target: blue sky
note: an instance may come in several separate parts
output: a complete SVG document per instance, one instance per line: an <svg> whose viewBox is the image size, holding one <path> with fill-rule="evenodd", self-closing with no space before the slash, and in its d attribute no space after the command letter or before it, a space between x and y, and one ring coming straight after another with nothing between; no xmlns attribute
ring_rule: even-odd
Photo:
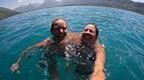
<svg viewBox="0 0 144 80"><path fill-rule="evenodd" d="M44 0L0 0L0 7L5 7L11 9L13 9L17 7L22 5L26 5L30 3L43 3ZM138 2L143 2L144 4L144 0L133 0L131 1ZM58 1L62 1L60 0L55 0Z"/></svg>

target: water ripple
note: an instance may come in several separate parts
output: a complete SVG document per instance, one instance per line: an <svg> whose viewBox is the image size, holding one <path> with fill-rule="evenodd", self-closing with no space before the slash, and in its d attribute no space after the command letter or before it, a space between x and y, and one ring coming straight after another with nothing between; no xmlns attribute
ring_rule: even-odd
<svg viewBox="0 0 144 80"><path fill-rule="evenodd" d="M0 68L0 79L9 80L13 79L14 80L17 78L12 75L11 75L6 66L9 65L14 62L14 61L26 47L32 45L45 39L49 36L51 36L49 29L50 29L50 25L53 20L58 17L63 18L68 22L68 30L71 31L81 32L86 24L89 23L93 23L97 24L97 27L101 30L100 32L99 39L100 43L104 43L106 47L105 49L106 53L106 68L107 80L121 80L122 76L125 80L138 80L143 79L144 73L144 64L143 66L144 58L144 50L143 52L144 46L144 16L139 14L119 9L109 8L104 7L84 6L69 6L65 7L57 7L38 10L21 14L1 20L0 21L0 64L2 68ZM34 59L39 57L35 57L28 61L27 60L27 64L23 64L23 67L21 68L21 72L25 74L19 74L19 78L16 80L21 80L23 76L27 78L26 79L34 80L38 80L42 79L43 80L48 79L48 75L46 71L42 73L36 72L35 67L33 61ZM33 67L30 67L30 64L33 64ZM7 74L7 77L5 77L5 74ZM7 61L9 63L4 63ZM34 68L31 70L29 69ZM37 63L36 60L35 63ZM26 67L28 68L23 68Z"/></svg>

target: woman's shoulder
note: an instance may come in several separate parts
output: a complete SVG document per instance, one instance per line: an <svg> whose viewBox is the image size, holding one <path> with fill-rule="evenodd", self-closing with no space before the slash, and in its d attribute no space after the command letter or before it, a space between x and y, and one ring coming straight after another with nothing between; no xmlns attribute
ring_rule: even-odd
<svg viewBox="0 0 144 80"><path fill-rule="evenodd" d="M104 44L96 43L95 45L95 49L98 50L104 50L105 47Z"/></svg>

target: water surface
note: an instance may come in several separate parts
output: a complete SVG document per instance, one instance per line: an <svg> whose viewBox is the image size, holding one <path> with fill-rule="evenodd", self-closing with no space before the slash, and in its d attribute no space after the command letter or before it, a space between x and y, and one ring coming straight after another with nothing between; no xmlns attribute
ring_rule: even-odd
<svg viewBox="0 0 144 80"><path fill-rule="evenodd" d="M107 80L142 80L144 77L144 50L144 16L136 13L131 12L118 9L102 7L86 6L67 6L65 7L57 7L38 10L21 14L1 20L0 21L0 80L47 80L48 78L48 73L44 70L42 70L38 69L37 64L39 60L39 54L34 54L31 59L26 58L22 61L20 71L20 73L15 74L11 73L9 69L11 64L15 62L23 50L29 46L33 45L51 36L50 32L49 31L51 22L56 18L58 17L62 18L66 20L68 24L68 30L70 31L81 32L86 24L89 23L96 23L100 31L99 39L100 43L101 43L105 44L106 58L106 66L105 64ZM61 74L63 80L65 79L65 75Z"/></svg>

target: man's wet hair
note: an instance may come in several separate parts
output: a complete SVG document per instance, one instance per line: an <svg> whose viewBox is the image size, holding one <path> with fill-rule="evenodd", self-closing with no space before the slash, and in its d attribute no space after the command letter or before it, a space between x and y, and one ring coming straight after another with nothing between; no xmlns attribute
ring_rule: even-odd
<svg viewBox="0 0 144 80"><path fill-rule="evenodd" d="M63 19L61 18L57 18L52 22L50 30L51 34L53 34L54 27L58 24L55 24L56 21L61 20L65 21L65 23L67 22ZM66 26L67 28L67 23Z"/></svg>
<svg viewBox="0 0 144 80"><path fill-rule="evenodd" d="M99 31L96 24L94 23L89 23L86 25L94 25L94 26L96 30L96 34L95 37L96 35L96 40L97 40L99 32Z"/></svg>

